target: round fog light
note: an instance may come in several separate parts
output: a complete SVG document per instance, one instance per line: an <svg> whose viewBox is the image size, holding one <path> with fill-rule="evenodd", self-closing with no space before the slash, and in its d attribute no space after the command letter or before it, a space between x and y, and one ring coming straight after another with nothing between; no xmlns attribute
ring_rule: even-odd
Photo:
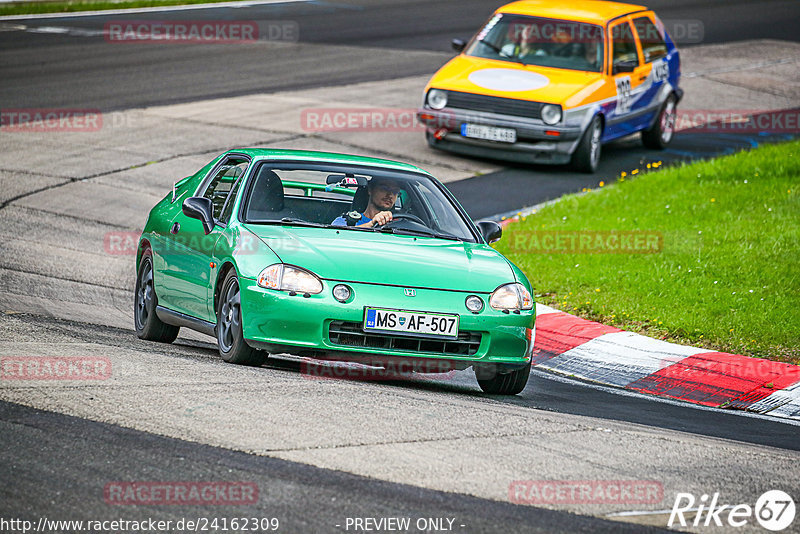
<svg viewBox="0 0 800 534"><path fill-rule="evenodd" d="M332 291L334 298L341 302L345 302L349 299L351 295L351 291L349 287L343 284L339 284L334 286Z"/></svg>
<svg viewBox="0 0 800 534"><path fill-rule="evenodd" d="M467 309L473 313L478 313L484 308L484 304L481 298L473 295L466 298L465 304Z"/></svg>

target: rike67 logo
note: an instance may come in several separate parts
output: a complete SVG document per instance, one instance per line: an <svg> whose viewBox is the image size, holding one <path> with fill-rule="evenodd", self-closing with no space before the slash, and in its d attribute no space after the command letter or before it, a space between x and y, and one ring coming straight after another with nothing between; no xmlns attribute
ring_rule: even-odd
<svg viewBox="0 0 800 534"><path fill-rule="evenodd" d="M718 491L711 496L704 494L698 500L691 493L677 493L670 515L667 526L695 527L722 526L738 528L750 524L754 518L761 527L774 532L782 531L789 527L794 522L796 511L795 503L791 496L780 490L771 490L762 494L757 500L754 507L748 504L740 504L734 505L721 503Z"/></svg>

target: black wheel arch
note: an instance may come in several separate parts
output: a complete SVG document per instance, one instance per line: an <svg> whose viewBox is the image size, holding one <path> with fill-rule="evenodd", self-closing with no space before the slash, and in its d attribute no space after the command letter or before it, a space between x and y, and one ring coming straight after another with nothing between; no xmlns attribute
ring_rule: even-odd
<svg viewBox="0 0 800 534"><path fill-rule="evenodd" d="M231 269L232 270L236 271L238 276L238 271L233 263L229 260L227 260L219 267L214 287L214 301L213 301L215 313L218 307L220 295L222 289L222 285Z"/></svg>
<svg viewBox="0 0 800 534"><path fill-rule="evenodd" d="M139 243L137 250L136 257L136 274L138 275L139 270L142 257L146 250L150 250L152 256L152 247L148 239L142 239Z"/></svg>

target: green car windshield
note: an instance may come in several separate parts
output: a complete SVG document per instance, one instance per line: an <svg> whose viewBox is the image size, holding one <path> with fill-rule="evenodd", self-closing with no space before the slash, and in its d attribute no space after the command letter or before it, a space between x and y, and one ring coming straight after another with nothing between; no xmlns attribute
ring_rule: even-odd
<svg viewBox="0 0 800 534"><path fill-rule="evenodd" d="M243 200L243 221L252 224L274 224L321 227L359 231L382 232L476 242L475 234L462 213L437 183L425 175L387 169L345 165L293 164L266 162L255 168ZM374 201L373 208L392 212L394 218L388 225L363 227L360 219ZM394 199L393 205L387 198Z"/></svg>
<svg viewBox="0 0 800 534"><path fill-rule="evenodd" d="M522 64L594 72L601 72L603 67L603 29L598 25L510 14L497 14L492 17L471 42L465 53L470 56L518 63Z"/></svg>

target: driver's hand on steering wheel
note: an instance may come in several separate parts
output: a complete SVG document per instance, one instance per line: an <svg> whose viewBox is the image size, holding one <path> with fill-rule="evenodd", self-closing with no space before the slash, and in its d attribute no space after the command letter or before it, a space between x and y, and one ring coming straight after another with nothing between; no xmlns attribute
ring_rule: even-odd
<svg viewBox="0 0 800 534"><path fill-rule="evenodd" d="M388 224L393 218L392 211L381 211L374 216L371 222L371 227Z"/></svg>

